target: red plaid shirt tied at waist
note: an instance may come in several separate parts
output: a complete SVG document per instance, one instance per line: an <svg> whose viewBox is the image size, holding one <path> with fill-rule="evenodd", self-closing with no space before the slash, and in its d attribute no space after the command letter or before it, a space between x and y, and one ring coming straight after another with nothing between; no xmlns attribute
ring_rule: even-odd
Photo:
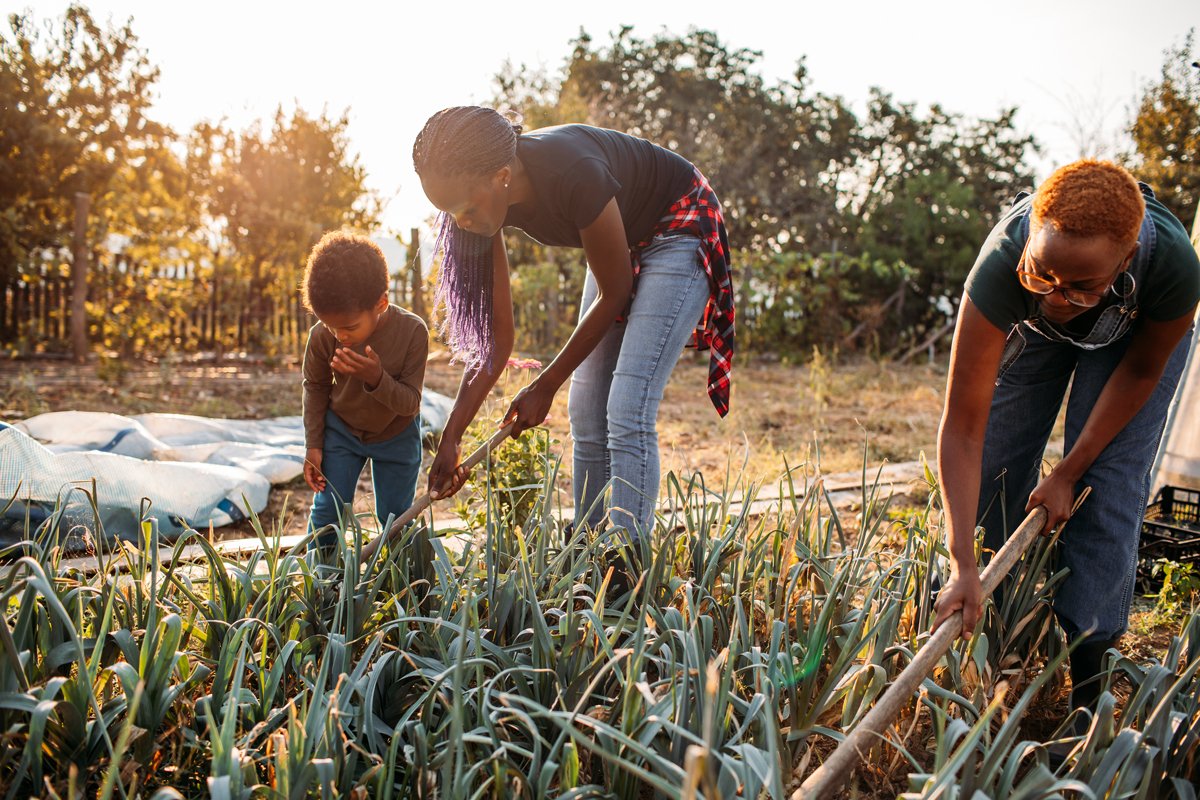
<svg viewBox="0 0 1200 800"><path fill-rule="evenodd" d="M719 200L705 177L697 169L692 185L686 193L673 203L646 240L636 244L631 251L635 292L640 265L641 251L648 247L654 237L668 233L684 233L696 236L700 241L699 255L709 282L710 294L705 310L688 346L711 352L707 392L720 417L724 417L729 411L732 364L734 349L734 323L735 315L729 245Z"/></svg>

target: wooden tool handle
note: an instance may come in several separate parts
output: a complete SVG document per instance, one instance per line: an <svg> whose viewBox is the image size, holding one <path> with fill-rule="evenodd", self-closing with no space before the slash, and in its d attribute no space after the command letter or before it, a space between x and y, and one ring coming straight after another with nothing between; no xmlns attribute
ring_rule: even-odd
<svg viewBox="0 0 1200 800"><path fill-rule="evenodd" d="M434 502L429 492L425 492L415 500L408 510L393 520L387 531L364 546L361 552L361 561L364 563L370 560L381 546L395 537L411 522L419 516ZM485 459L491 451L512 435L513 423L510 422L499 430L486 442L470 454L460 465L467 469L472 469Z"/></svg>
<svg viewBox="0 0 1200 800"><path fill-rule="evenodd" d="M873 707L853 729L836 749L802 784L792 796L790 800L816 800L827 797L844 782L860 759L883 738L883 732L891 723L962 631L962 612L958 611L944 621ZM1025 552L1030 544L1042 531L1047 520L1047 510L1042 506L1035 507L991 560L981 576L982 598L988 597Z"/></svg>

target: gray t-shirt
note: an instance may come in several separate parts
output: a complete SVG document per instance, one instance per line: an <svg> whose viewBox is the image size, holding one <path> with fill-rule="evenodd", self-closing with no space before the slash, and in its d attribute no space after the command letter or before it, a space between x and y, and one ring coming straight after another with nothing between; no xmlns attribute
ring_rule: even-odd
<svg viewBox="0 0 1200 800"><path fill-rule="evenodd" d="M1174 320L1190 312L1200 299L1200 260L1182 224L1158 200L1146 198L1147 209L1156 229L1157 241L1143 280L1137 290L1137 304L1140 316L1158 321ZM1027 238L1021 224L1022 216L1015 207L994 228L983 245L965 284L967 296L988 320L1004 331L1037 314L1037 296L1023 289L1017 278L1016 268Z"/></svg>

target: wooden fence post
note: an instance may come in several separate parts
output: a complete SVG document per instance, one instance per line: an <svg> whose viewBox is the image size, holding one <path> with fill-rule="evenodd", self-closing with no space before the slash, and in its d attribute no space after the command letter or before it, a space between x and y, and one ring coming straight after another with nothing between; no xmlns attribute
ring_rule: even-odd
<svg viewBox="0 0 1200 800"><path fill-rule="evenodd" d="M394 277L393 297L395 302L399 305L404 307L408 307L408 302L407 298L408 292L407 277L403 265L397 265ZM397 233L395 237L396 242L402 246L405 246L402 237ZM406 250L406 259L407 255L408 250Z"/></svg>
<svg viewBox="0 0 1200 800"><path fill-rule="evenodd" d="M71 334L72 350L75 362L81 364L85 362L88 350L86 313L88 262L88 248L86 239L87 219L90 208L90 195L82 192L76 192L74 205L75 213L73 243L71 320Z"/></svg>
<svg viewBox="0 0 1200 800"><path fill-rule="evenodd" d="M412 312L423 319L427 319L425 305L423 287L423 274L421 259L419 233L418 228L412 228L409 248L408 259L411 275L411 308Z"/></svg>
<svg viewBox="0 0 1200 800"><path fill-rule="evenodd" d="M12 277L8 277L0 286L0 338L7 341L10 337L15 338L15 326L11 327L9 322L10 318L9 313L10 308L9 295L11 291L15 295L16 282Z"/></svg>

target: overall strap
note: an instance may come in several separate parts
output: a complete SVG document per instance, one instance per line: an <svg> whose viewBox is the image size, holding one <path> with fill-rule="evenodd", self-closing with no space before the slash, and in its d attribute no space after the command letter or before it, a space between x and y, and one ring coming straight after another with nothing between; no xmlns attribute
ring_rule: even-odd
<svg viewBox="0 0 1200 800"><path fill-rule="evenodd" d="M1128 270L1136 282L1138 287L1143 286L1143 278L1148 270L1157 242L1157 231L1148 209L1144 215L1138 237L1139 245Z"/></svg>

